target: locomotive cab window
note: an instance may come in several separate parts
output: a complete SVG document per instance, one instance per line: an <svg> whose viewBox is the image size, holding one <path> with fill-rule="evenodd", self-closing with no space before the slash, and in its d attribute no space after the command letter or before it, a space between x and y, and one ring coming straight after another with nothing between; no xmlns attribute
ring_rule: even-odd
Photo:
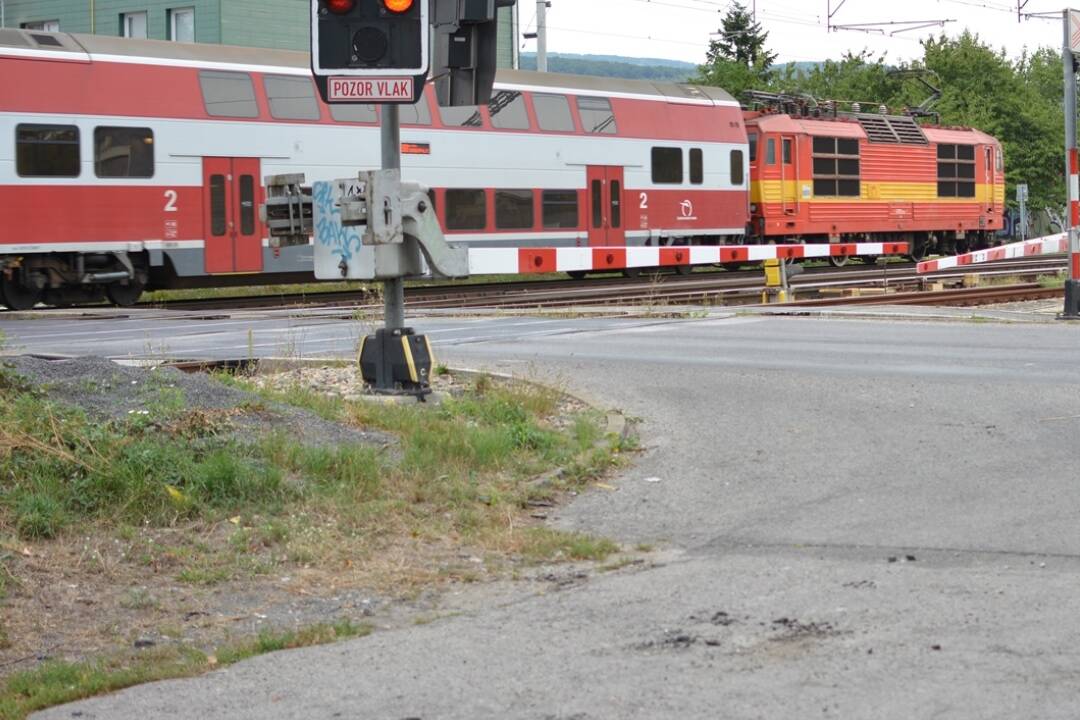
<svg viewBox="0 0 1080 720"><path fill-rule="evenodd" d="M16 168L18 176L27 177L78 177L80 173L80 135L78 126L56 125L21 124L16 126Z"/></svg>
<svg viewBox="0 0 1080 720"><path fill-rule="evenodd" d="M703 151L699 148L692 148L689 153L690 161L690 182L693 184L703 184L704 180L703 157ZM741 158L741 151L738 151Z"/></svg>
<svg viewBox="0 0 1080 720"><path fill-rule="evenodd" d="M445 193L445 203L446 225L448 230L481 230L485 229L487 222L486 192L482 189L447 189Z"/></svg>
<svg viewBox="0 0 1080 720"><path fill-rule="evenodd" d="M154 173L154 140L152 131L148 128L104 127L96 127L94 134L95 162L95 172L98 178L151 178Z"/></svg>
<svg viewBox="0 0 1080 720"><path fill-rule="evenodd" d="M267 75L264 79L264 86L269 103L270 113L273 118L283 120L320 120L320 113L312 81L308 77Z"/></svg>
<svg viewBox="0 0 1080 720"><path fill-rule="evenodd" d="M514 91L500 91L494 95L489 104L489 111L493 127L499 129L509 129L526 130L530 128L524 95L520 92Z"/></svg>
<svg viewBox="0 0 1080 720"><path fill-rule="evenodd" d="M544 229L556 229L577 228L579 224L579 209L578 192L574 190L543 190L542 195L542 220Z"/></svg>
<svg viewBox="0 0 1080 720"><path fill-rule="evenodd" d="M573 132L575 128L567 97L562 95L533 94L533 102L540 130L551 132Z"/></svg>
<svg viewBox="0 0 1080 720"><path fill-rule="evenodd" d="M774 138L767 138L766 163L769 165L776 165L776 142Z"/></svg>
<svg viewBox="0 0 1080 720"><path fill-rule="evenodd" d="M219 71L201 70L199 76L205 107L207 114L214 117L254 118L259 116L252 79L247 73Z"/></svg>
<svg viewBox="0 0 1080 720"><path fill-rule="evenodd" d="M681 148L661 147L653 147L651 151L652 183L657 184L682 184L684 179L683 162L683 153Z"/></svg>
<svg viewBox="0 0 1080 720"><path fill-rule="evenodd" d="M501 230L510 229L528 229L534 226L534 195L532 190L495 190L496 228Z"/></svg>
<svg viewBox="0 0 1080 720"><path fill-rule="evenodd" d="M578 108L584 131L589 134L617 134L616 119L609 99L601 97L577 97Z"/></svg>
<svg viewBox="0 0 1080 720"><path fill-rule="evenodd" d="M942 198L972 198L976 197L975 169L975 147L971 145L962 145L940 144L937 151L938 163L938 196Z"/></svg>
<svg viewBox="0 0 1080 720"><path fill-rule="evenodd" d="M814 195L818 197L859 197L861 193L860 168L860 153L858 140L851 138L814 137L812 144L812 163Z"/></svg>

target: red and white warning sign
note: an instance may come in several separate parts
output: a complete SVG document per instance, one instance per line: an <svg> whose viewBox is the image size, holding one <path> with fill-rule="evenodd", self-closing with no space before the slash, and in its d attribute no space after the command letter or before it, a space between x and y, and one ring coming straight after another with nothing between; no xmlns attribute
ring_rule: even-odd
<svg viewBox="0 0 1080 720"><path fill-rule="evenodd" d="M414 79L410 77L380 78L344 77L329 77L328 82L328 100L332 102L371 102L375 103L388 101L399 102L410 102L414 100Z"/></svg>

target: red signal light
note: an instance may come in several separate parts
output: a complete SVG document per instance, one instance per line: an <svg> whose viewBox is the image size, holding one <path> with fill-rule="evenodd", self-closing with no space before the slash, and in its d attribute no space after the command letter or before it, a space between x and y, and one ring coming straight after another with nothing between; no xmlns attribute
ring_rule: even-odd
<svg viewBox="0 0 1080 720"><path fill-rule="evenodd" d="M412 8L415 3L415 0L383 0L383 4L390 12L399 14L406 12Z"/></svg>
<svg viewBox="0 0 1080 720"><path fill-rule="evenodd" d="M337 14L345 14L351 11L355 5L355 0L325 0L326 7L331 12Z"/></svg>

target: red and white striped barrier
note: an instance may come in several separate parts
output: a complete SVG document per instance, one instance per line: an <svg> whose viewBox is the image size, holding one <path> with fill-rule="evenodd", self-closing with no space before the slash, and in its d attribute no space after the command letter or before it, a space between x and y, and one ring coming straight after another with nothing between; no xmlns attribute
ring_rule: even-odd
<svg viewBox="0 0 1080 720"><path fill-rule="evenodd" d="M1055 235L954 256L921 262L917 265L917 272L921 274L965 266L1002 260L1065 253L1069 250L1068 234L1063 233Z"/></svg>
<svg viewBox="0 0 1080 720"><path fill-rule="evenodd" d="M469 248L470 274L522 274L560 272L597 272L639 268L757 262L773 259L794 259L907 254L908 243L850 243L846 244L755 245L711 246L520 248Z"/></svg>

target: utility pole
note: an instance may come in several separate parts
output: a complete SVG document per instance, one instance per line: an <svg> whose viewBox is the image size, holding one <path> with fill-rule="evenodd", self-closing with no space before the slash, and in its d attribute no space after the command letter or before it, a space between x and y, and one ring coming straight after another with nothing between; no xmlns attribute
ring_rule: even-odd
<svg viewBox="0 0 1080 720"><path fill-rule="evenodd" d="M1065 285L1065 304L1062 319L1080 320L1080 158L1077 151L1077 97L1076 54L1080 47L1080 13L1066 9L1063 13L1064 28L1063 61L1065 92L1065 117L1067 196L1068 201L1067 218L1069 245L1069 275Z"/></svg>
<svg viewBox="0 0 1080 720"><path fill-rule="evenodd" d="M547 34L546 11L550 0L537 0L537 70L540 72L547 72Z"/></svg>

